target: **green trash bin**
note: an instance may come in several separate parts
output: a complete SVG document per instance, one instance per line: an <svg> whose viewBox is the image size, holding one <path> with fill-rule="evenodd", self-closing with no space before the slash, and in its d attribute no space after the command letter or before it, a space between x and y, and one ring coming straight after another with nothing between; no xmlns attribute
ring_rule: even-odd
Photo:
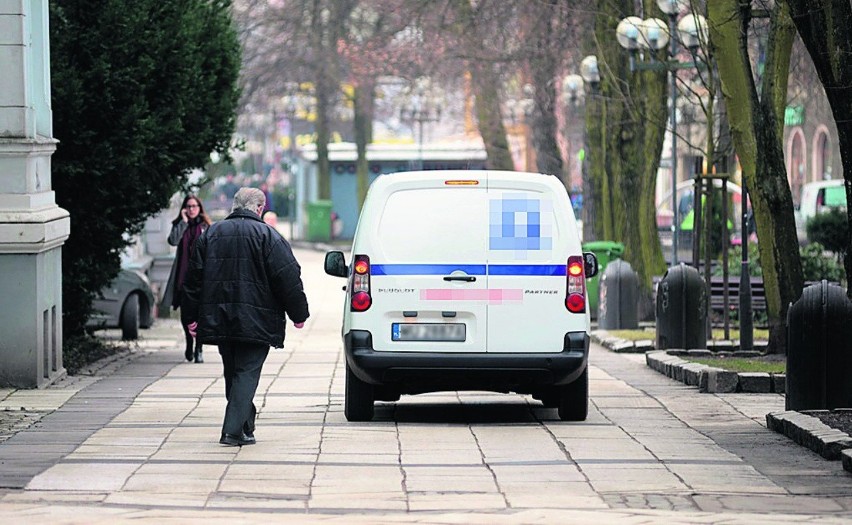
<svg viewBox="0 0 852 525"><path fill-rule="evenodd" d="M604 272L608 263L621 257L624 251L624 244L612 241L591 241L582 244L582 248L584 252L590 252L594 253L598 261L599 269L598 274L586 281L590 313L591 318L597 319L598 315L599 301L599 281L601 276Z"/></svg>
<svg viewBox="0 0 852 525"><path fill-rule="evenodd" d="M332 201L328 200L318 200L307 204L307 217L308 221L307 236L307 240L312 241L329 241L331 237L331 217Z"/></svg>

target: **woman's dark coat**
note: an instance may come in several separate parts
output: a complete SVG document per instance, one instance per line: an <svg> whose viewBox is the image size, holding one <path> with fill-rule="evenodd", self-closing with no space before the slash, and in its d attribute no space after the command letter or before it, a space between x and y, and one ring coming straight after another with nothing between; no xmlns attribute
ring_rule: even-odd
<svg viewBox="0 0 852 525"><path fill-rule="evenodd" d="M180 255L179 249L175 256L160 304L161 311L168 311L173 306L177 275L178 259ZM168 244L177 248L188 227L188 223L180 220L173 224L169 235L167 239ZM208 225L201 221L202 231L207 229Z"/></svg>

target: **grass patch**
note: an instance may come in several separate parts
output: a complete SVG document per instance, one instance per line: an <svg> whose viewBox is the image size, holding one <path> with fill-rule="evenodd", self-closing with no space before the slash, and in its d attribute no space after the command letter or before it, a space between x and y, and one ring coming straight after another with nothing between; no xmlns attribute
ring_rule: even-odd
<svg viewBox="0 0 852 525"><path fill-rule="evenodd" d="M643 330L637 329L635 330L609 330L608 333L615 337L629 341L646 340L656 340L656 332L653 330Z"/></svg>
<svg viewBox="0 0 852 525"><path fill-rule="evenodd" d="M775 373L785 373L786 369L786 361L780 360L768 360L760 357L752 358L703 358L683 357L682 358L698 363L735 372L752 372Z"/></svg>
<svg viewBox="0 0 852 525"><path fill-rule="evenodd" d="M629 341L646 340L650 339L652 341L656 339L656 334L655 330L634 329L635 330L612 330L608 331L612 336ZM753 340L768 340L770 332L766 329L753 329ZM712 329L712 340L724 340L724 329ZM729 329L730 340L739 341L739 330Z"/></svg>
<svg viewBox="0 0 852 525"><path fill-rule="evenodd" d="M753 340L759 341L760 340L765 341L769 339L769 329L753 328ZM713 340L724 340L724 329L714 328L712 331L712 336ZM740 337L740 333L738 329L730 329L729 332L730 336L730 340L739 341Z"/></svg>

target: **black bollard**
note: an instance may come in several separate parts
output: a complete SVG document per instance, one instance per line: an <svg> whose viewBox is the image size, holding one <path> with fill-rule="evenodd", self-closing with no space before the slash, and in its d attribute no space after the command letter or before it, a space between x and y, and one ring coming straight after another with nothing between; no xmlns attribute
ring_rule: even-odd
<svg viewBox="0 0 852 525"><path fill-rule="evenodd" d="M787 317L787 339L788 343L786 381L786 410L832 409L852 407L852 302L846 296L844 289L823 280L819 283L806 287L800 299L789 307Z"/></svg>
<svg viewBox="0 0 852 525"><path fill-rule="evenodd" d="M658 284L656 296L656 311L657 349L704 349L707 345L707 293L704 281L696 269L682 263L669 269Z"/></svg>
<svg viewBox="0 0 852 525"><path fill-rule="evenodd" d="M638 329L639 277L628 262L621 260L615 260L607 266L601 278L599 292L600 296L598 318L599 328L608 330L617 329Z"/></svg>

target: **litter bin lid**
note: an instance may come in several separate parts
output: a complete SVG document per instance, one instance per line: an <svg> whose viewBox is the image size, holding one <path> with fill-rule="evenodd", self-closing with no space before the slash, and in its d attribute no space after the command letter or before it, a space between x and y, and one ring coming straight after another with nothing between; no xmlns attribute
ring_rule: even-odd
<svg viewBox="0 0 852 525"><path fill-rule="evenodd" d="M624 252L624 245L621 243L613 241L607 241L590 241L582 244L582 249L585 251L590 251L598 253L607 252L619 255Z"/></svg>

